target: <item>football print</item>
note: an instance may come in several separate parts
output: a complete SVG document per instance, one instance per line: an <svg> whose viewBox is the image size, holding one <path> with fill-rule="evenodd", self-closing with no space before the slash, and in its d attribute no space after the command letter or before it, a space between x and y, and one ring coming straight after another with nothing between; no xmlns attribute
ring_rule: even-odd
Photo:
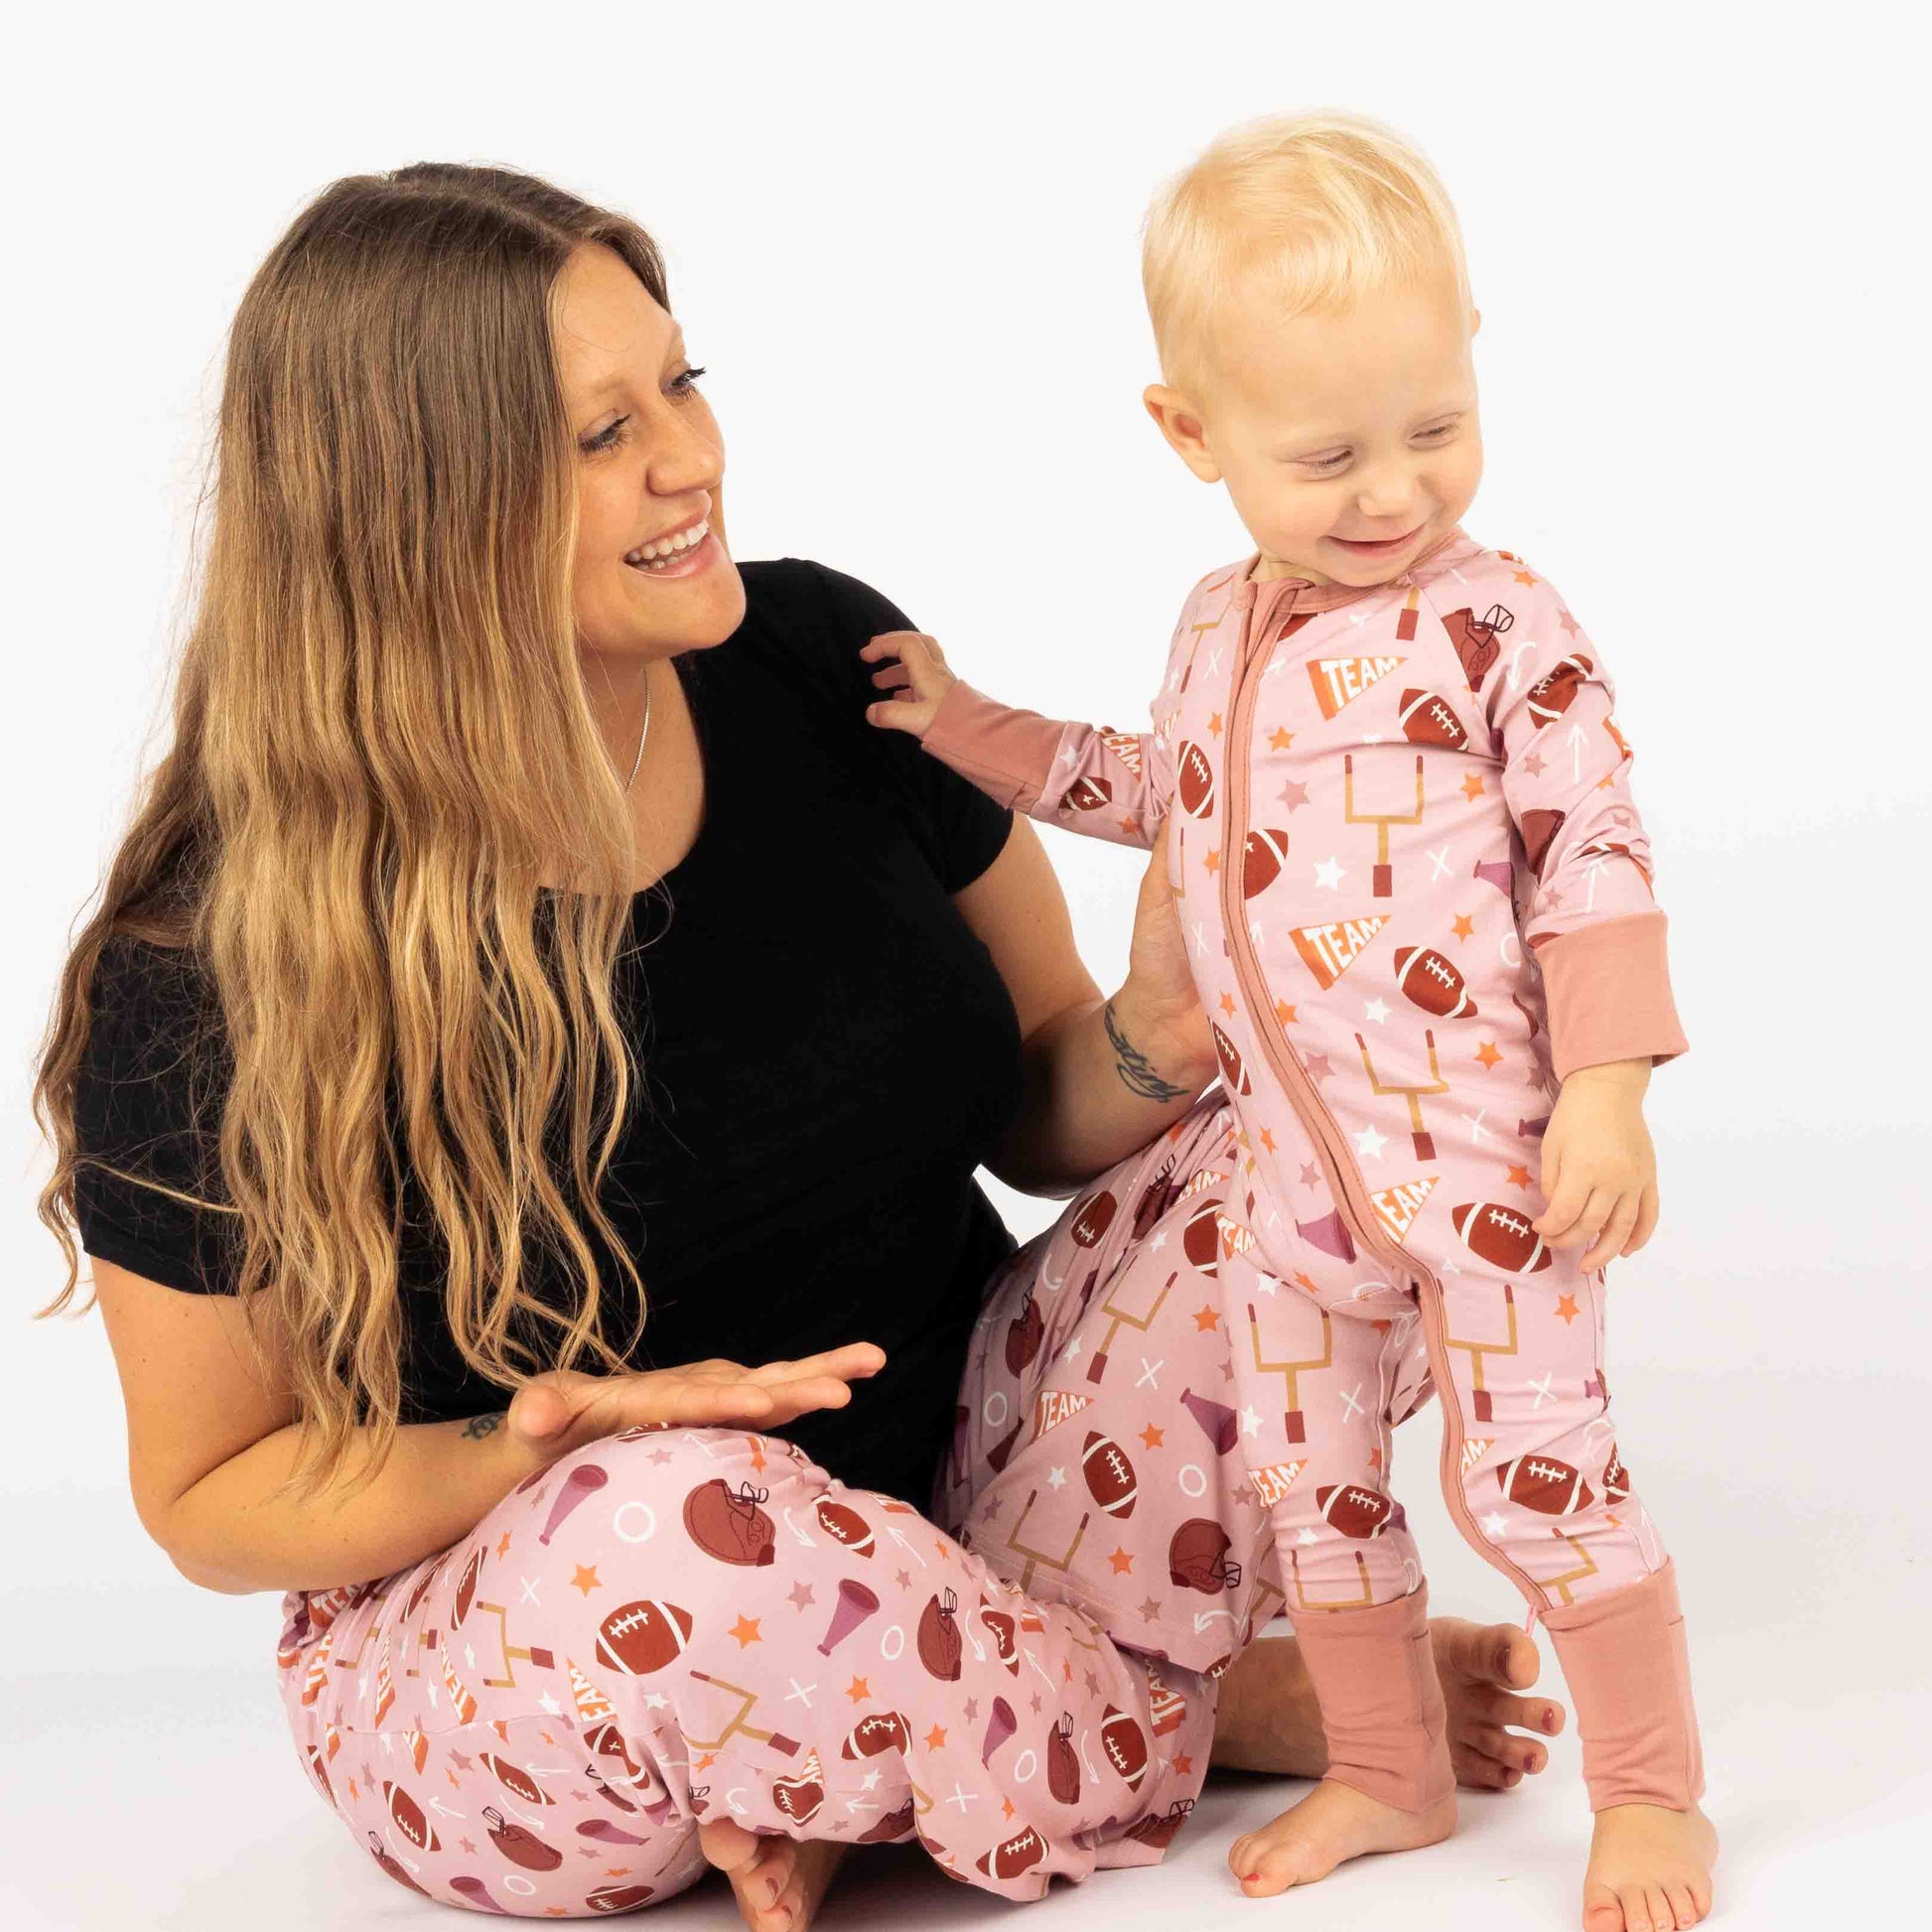
<svg viewBox="0 0 1932 1932"><path fill-rule="evenodd" d="M917 1631L917 1648L921 1662L932 1677L954 1682L960 1677L962 1640L956 1617L957 1593L948 1587L943 1592L930 1598L920 1618Z"/></svg>
<svg viewBox="0 0 1932 1932"><path fill-rule="evenodd" d="M461 1575L456 1592L451 1627L460 1627L473 1604L484 1554L484 1546L480 1545L472 1553Z"/></svg>
<svg viewBox="0 0 1932 1932"><path fill-rule="evenodd" d="M1219 1197L1208 1196L1200 1201L1185 1223L1182 1234L1182 1251L1190 1266L1210 1279L1215 1278L1220 1257L1218 1228L1223 1202Z"/></svg>
<svg viewBox="0 0 1932 1932"><path fill-rule="evenodd" d="M1595 1498L1579 1470L1567 1463L1549 1456L1523 1455L1500 1466L1497 1471L1499 1487L1511 1501L1542 1514L1565 1517L1588 1506Z"/></svg>
<svg viewBox="0 0 1932 1932"><path fill-rule="evenodd" d="M1527 695L1527 706L1539 725L1552 723L1565 714L1573 703L1580 683L1593 671L1592 661L1586 655L1572 654L1566 656L1531 687Z"/></svg>
<svg viewBox="0 0 1932 1932"><path fill-rule="evenodd" d="M607 1669L633 1676L648 1675L669 1665L683 1650L692 1633L693 1621L690 1613L678 1605L641 1598L622 1605L609 1614L602 1623L596 1648L597 1662Z"/></svg>
<svg viewBox="0 0 1932 1932"><path fill-rule="evenodd" d="M1214 789L1212 770L1206 756L1198 745L1187 741L1178 749L1176 790L1181 807L1191 816L1204 819L1212 812Z"/></svg>
<svg viewBox="0 0 1932 1932"><path fill-rule="evenodd" d="M1068 807L1083 811L1092 811L1104 806L1111 800L1111 786L1104 778L1083 775L1067 790L1065 797Z"/></svg>
<svg viewBox="0 0 1932 1932"><path fill-rule="evenodd" d="M643 1883L624 1883L601 1887L586 1896L585 1903L593 1914L617 1914L630 1911L646 1902L653 1894L653 1887Z"/></svg>
<svg viewBox="0 0 1932 1932"><path fill-rule="evenodd" d="M1507 1273L1519 1274L1539 1271L1551 1265L1554 1257L1525 1215L1506 1205L1491 1202L1459 1204L1452 1212L1452 1226L1474 1254Z"/></svg>
<svg viewBox="0 0 1932 1932"><path fill-rule="evenodd" d="M1076 1244L1085 1248L1096 1248L1104 1238L1117 1210L1117 1202L1111 1192L1103 1189L1086 1203L1072 1224L1071 1233Z"/></svg>
<svg viewBox="0 0 1932 1932"><path fill-rule="evenodd" d="M1531 810L1524 813L1521 822L1521 834L1524 842L1526 862L1539 879L1543 877L1546 863L1557 835L1566 820L1566 813L1560 810Z"/></svg>
<svg viewBox="0 0 1932 1932"><path fill-rule="evenodd" d="M1229 1092L1246 1097L1252 1093L1252 1086L1237 1049L1217 1024L1210 1023L1217 1057Z"/></svg>
<svg viewBox="0 0 1932 1932"><path fill-rule="evenodd" d="M824 1802L825 1794L821 1764L814 1750L809 1754L805 1765L797 1776L774 1778L769 1786L774 1807L795 1823L804 1824L814 1817Z"/></svg>
<svg viewBox="0 0 1932 1932"><path fill-rule="evenodd" d="M1406 739L1414 744L1460 750L1467 744L1467 732L1447 700L1433 692L1408 689L1401 694L1398 714Z"/></svg>
<svg viewBox="0 0 1932 1932"><path fill-rule="evenodd" d="M398 1831L415 1850L434 1853L441 1850L440 1842L421 1807L411 1795L398 1784L385 1780L382 1787L386 1805Z"/></svg>
<svg viewBox="0 0 1932 1932"><path fill-rule="evenodd" d="M1462 974L1452 961L1434 948L1407 947L1397 950L1394 959L1398 987L1413 1004L1437 1018L1476 1017L1477 1009L1469 997Z"/></svg>
<svg viewBox="0 0 1932 1932"><path fill-rule="evenodd" d="M1012 1878L1039 1863L1045 1858L1046 1846L1041 1836L1030 1826L1016 1836L1005 1841L980 1857L976 1863L981 1872L997 1878Z"/></svg>
<svg viewBox="0 0 1932 1932"><path fill-rule="evenodd" d="M525 1804L542 1806L552 1804L556 1801L540 1789L528 1772L496 1755L488 1752L481 1752L479 1757L506 1789Z"/></svg>
<svg viewBox="0 0 1932 1932"><path fill-rule="evenodd" d="M1289 833L1279 829L1257 829L1249 832L1244 842L1243 873L1243 898L1253 898L1263 892L1279 878L1289 852Z"/></svg>
<svg viewBox="0 0 1932 1932"><path fill-rule="evenodd" d="M1083 1449L1082 1465L1088 1489L1096 1503L1110 1516L1123 1520L1132 1516L1138 1492L1138 1480L1133 1465L1123 1450L1112 1439L1097 1432L1089 1432Z"/></svg>
<svg viewBox="0 0 1932 1932"><path fill-rule="evenodd" d="M1105 1709L1100 1729L1100 1739L1107 1762L1132 1789L1138 1790L1145 1777L1150 1759L1149 1745L1145 1732L1136 1719L1110 1705Z"/></svg>
<svg viewBox="0 0 1932 1932"><path fill-rule="evenodd" d="M1336 1484L1317 1487L1316 1501L1321 1517L1343 1536L1355 1540L1373 1540L1398 1521L1397 1507L1389 1496L1364 1485Z"/></svg>
<svg viewBox="0 0 1932 1932"><path fill-rule="evenodd" d="M820 1496L815 1505L815 1514L820 1526L826 1534L856 1555L870 1557L876 1551L872 1527L859 1512L848 1505Z"/></svg>
<svg viewBox="0 0 1932 1932"><path fill-rule="evenodd" d="M870 1758L892 1750L904 1751L910 1748L909 1730L903 1715L895 1710L868 1714L856 1724L842 1746L841 1755L847 1759Z"/></svg>
<svg viewBox="0 0 1932 1932"><path fill-rule="evenodd" d="M1613 1443L1602 1477L1605 1502L1614 1505L1628 1501L1631 1491L1631 1482L1627 1468L1622 1462L1617 1448Z"/></svg>

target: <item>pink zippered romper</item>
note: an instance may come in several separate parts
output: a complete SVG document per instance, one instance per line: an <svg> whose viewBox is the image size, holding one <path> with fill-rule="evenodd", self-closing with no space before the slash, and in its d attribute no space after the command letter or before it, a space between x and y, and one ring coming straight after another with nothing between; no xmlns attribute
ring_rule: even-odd
<svg viewBox="0 0 1932 1932"><path fill-rule="evenodd" d="M1577 1705L1593 1809L1634 1801L1688 1808L1702 1791L1701 1755L1673 1568L1620 1455L1602 1369L1604 1278L1537 1237L1539 1143L1562 1078L1578 1066L1684 1050L1666 971L1665 930L1602 657L1550 584L1515 555L1483 547L1456 527L1391 582L1365 587L1252 580L1253 561L1212 572L1187 597L1147 733L1123 734L1002 707L961 681L944 697L923 745L1003 802L1069 830L1149 848L1174 811L1171 864L1178 913L1235 1116L1238 1170L1190 1221L1224 1299L1245 1470L1269 1519L1290 1614L1321 1696L1334 1776L1409 1810L1435 1802L1453 1785L1427 1640L1422 1566L1389 1482L1389 1366L1418 1341L1446 1409L1443 1486L1462 1534L1516 1585L1552 1633Z"/></svg>

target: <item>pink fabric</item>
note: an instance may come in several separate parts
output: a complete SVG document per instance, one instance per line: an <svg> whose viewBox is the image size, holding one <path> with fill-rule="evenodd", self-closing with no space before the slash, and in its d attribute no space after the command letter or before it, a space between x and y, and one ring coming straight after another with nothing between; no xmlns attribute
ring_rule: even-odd
<svg viewBox="0 0 1932 1932"><path fill-rule="evenodd" d="M1403 1811L1422 1811L1453 1793L1455 1782L1448 1741L1446 1705L1437 1675L1428 1627L1428 1589L1425 1582L1409 1594L1373 1608L1341 1610L1298 1617L1294 1626L1322 1714L1329 1758L1324 1778L1348 1785Z"/></svg>
<svg viewBox="0 0 1932 1932"><path fill-rule="evenodd" d="M1577 1700L1587 1778L1593 1811L1624 1803L1645 1803L1683 1810L1699 1801L1705 1781L1699 1728L1691 1690L1686 1633L1672 1562L1646 1580L1572 1608L1548 1613L1544 1619Z"/></svg>
<svg viewBox="0 0 1932 1932"><path fill-rule="evenodd" d="M1291 1614L1385 1604L1413 1592L1423 1573L1387 1475L1392 1377L1421 1363L1446 1404L1443 1482L1457 1527L1545 1616L1643 1582L1668 1560L1619 1453L1601 1362L1604 1276L1538 1238L1540 1144L1565 1071L1602 1057L1670 1056L1684 1049L1669 991L1649 854L1601 651L1539 573L1454 529L1392 582L1366 588L1256 580L1239 565L1203 577L1181 609L1148 734L1038 721L1008 737L982 696L934 755L960 748L968 775L1016 757L996 781L1046 823L1147 847L1173 816L1169 852L1178 913L1235 1122L1230 1162L1204 1187L1188 1259L1211 1265L1231 1352L1220 1400L1239 1417L1239 1450L1268 1521Z"/></svg>
<svg viewBox="0 0 1932 1932"><path fill-rule="evenodd" d="M1687 1049L1671 992L1666 957L1666 916L1660 911L1631 913L1551 936L1535 950L1547 998L1553 1071L1560 1081L1578 1067L1648 1056L1657 1065Z"/></svg>
<svg viewBox="0 0 1932 1932"><path fill-rule="evenodd" d="M999 705L961 680L954 683L942 699L923 741L925 748L948 762L1009 808L1031 813L1041 788L1029 774L1051 771L1063 727L1058 722Z"/></svg>

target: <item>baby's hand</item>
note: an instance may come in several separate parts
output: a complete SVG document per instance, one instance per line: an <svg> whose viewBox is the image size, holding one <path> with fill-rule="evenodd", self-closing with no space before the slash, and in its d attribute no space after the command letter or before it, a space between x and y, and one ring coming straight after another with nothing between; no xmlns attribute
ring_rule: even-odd
<svg viewBox="0 0 1932 1932"><path fill-rule="evenodd" d="M1634 1253L1648 1241L1657 1222L1658 1206L1654 1150L1642 1115L1641 1100L1650 1072L1648 1058L1577 1069L1566 1078L1543 1141L1541 1188L1550 1206L1532 1225L1552 1249L1589 1244L1579 1265L1588 1273L1615 1256Z"/></svg>
<svg viewBox="0 0 1932 1932"><path fill-rule="evenodd" d="M873 675L874 686L892 695L867 707L867 718L877 726L908 732L923 739L947 690L956 682L935 639L920 632L895 631L876 636L860 649L861 658L880 666Z"/></svg>

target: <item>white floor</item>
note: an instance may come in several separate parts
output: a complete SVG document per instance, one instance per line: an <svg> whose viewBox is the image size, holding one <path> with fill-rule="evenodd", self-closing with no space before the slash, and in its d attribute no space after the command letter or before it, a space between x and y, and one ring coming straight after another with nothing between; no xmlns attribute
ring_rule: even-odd
<svg viewBox="0 0 1932 1932"><path fill-rule="evenodd" d="M1647 1368L1618 1391L1628 1440L1683 1445L1694 1413L1696 1443L1749 1445L1728 1457L1632 1460L1680 1559L1713 1782L1707 1803L1724 1834L1721 1922L1761 1932L1840 1921L1857 1909L1916 1900L1932 1788L1924 1757L1932 1717L1923 1660L1932 1604L1922 1548L1923 1501L1884 1449L1923 1395L1922 1380L1786 1378L1760 1368L1716 1378ZM12 1549L28 1557L22 1581L2 1593L8 1747L0 1774L0 1922L20 1932L58 1927L99 1932L315 1932L353 1924L446 1925L447 1912L399 1892L321 1808L284 1738L271 1679L275 1600L196 1592L150 1552L122 1496L96 1485L65 1491L55 1469L38 1491L11 1498ZM1025 1921L1044 1929L1234 1926L1291 1910L1323 1929L1427 1923L1433 1930L1568 1927L1587 1832L1572 1739L1563 1738L1545 1775L1510 1796L1469 1798L1458 1837L1424 1854L1347 1868L1301 1901L1261 1904L1241 1899L1222 1862L1231 1837L1281 1808L1297 1786L1218 1779L1165 1864L1058 1889ZM937 1876L911 1852L857 1861L821 1918L826 1927L990 1926L1009 1923L1007 1907ZM1432 1493L1434 1422L1421 1418L1400 1439L1398 1475L1429 1554L1437 1607L1507 1617L1515 1600L1456 1540ZM738 1925L728 1895L708 1887L649 1915L666 1932ZM63 1341L77 1373L100 1339L82 1329Z"/></svg>

